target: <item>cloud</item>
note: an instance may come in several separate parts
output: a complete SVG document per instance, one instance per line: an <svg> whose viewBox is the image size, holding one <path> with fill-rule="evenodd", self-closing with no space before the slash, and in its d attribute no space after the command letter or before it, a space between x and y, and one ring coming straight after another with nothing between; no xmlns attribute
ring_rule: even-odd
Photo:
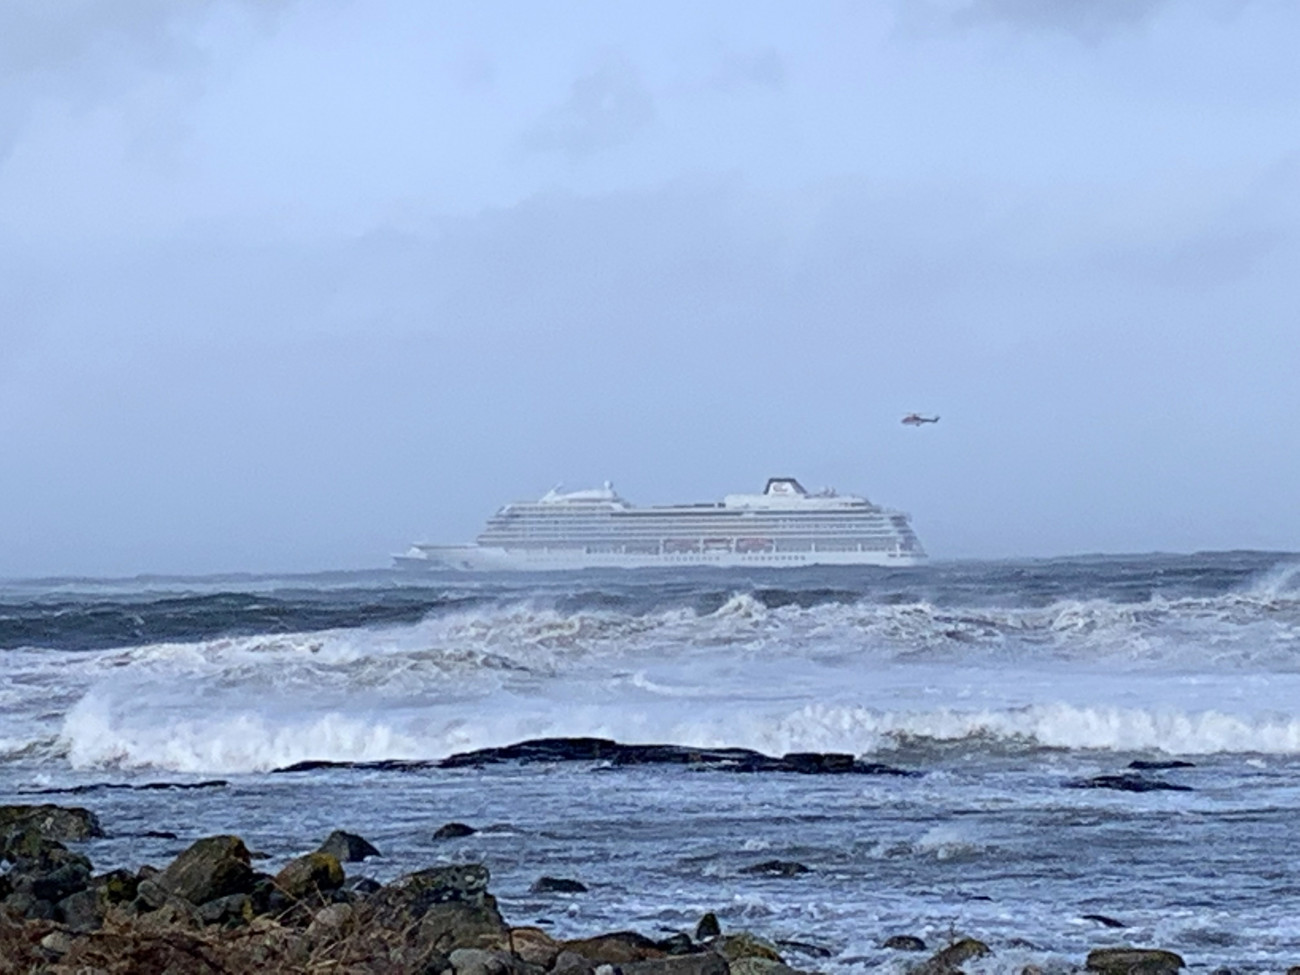
<svg viewBox="0 0 1300 975"><path fill-rule="evenodd" d="M654 102L634 68L622 59L611 59L594 71L574 81L567 101L554 109L524 136L525 147L540 151L561 151L572 157L587 156L628 143L642 129L651 123L655 116Z"/></svg>
<svg viewBox="0 0 1300 975"><path fill-rule="evenodd" d="M754 87L778 89L784 86L786 75L785 63L775 48L768 48L761 51L745 55L729 54L723 58L713 78L713 86L727 92Z"/></svg>
<svg viewBox="0 0 1300 975"><path fill-rule="evenodd" d="M961 27L1002 24L1029 31L1068 33L1088 43L1096 43L1111 35L1144 23L1166 4L1168 0L972 0L969 4L952 13L952 22Z"/></svg>

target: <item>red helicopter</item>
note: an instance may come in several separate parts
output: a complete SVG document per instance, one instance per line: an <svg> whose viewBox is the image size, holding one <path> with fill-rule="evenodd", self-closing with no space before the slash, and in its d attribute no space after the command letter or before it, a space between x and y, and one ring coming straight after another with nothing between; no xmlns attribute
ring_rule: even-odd
<svg viewBox="0 0 1300 975"><path fill-rule="evenodd" d="M940 418L938 415L931 417L924 416L917 413L910 413L901 420L902 424L919 427L924 424L937 423Z"/></svg>

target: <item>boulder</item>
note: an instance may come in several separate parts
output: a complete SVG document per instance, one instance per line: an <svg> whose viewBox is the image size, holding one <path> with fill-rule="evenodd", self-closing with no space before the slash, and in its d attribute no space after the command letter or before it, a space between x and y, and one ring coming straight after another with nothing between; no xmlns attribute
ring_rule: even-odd
<svg viewBox="0 0 1300 975"><path fill-rule="evenodd" d="M796 975L795 969L781 962L774 961L766 958L748 957L738 959L729 963L730 975Z"/></svg>
<svg viewBox="0 0 1300 975"><path fill-rule="evenodd" d="M471 948L461 948L452 951L448 958L455 975L526 975L531 966L506 952Z"/></svg>
<svg viewBox="0 0 1300 975"><path fill-rule="evenodd" d="M336 937L353 929L356 924L356 909L349 903L334 903L325 906L316 912L308 928L308 935L317 939L324 937Z"/></svg>
<svg viewBox="0 0 1300 975"><path fill-rule="evenodd" d="M237 893L218 898L204 903L197 908L198 917L206 925L219 924L229 926L242 925L251 922L254 916L253 901L249 894Z"/></svg>
<svg viewBox="0 0 1300 975"><path fill-rule="evenodd" d="M338 860L330 853L314 852L288 862L275 877L275 885L288 896L296 900L315 894L340 889L345 881L344 872Z"/></svg>
<svg viewBox="0 0 1300 975"><path fill-rule="evenodd" d="M380 922L388 926L404 926L419 919L435 904L460 903L476 906L490 905L495 912L495 900L486 892L490 874L485 866L475 864L429 868L406 875L373 893L370 898Z"/></svg>
<svg viewBox="0 0 1300 975"><path fill-rule="evenodd" d="M520 927L509 930L509 943L514 953L524 961L549 969L553 966L560 952L560 944L543 930L537 927Z"/></svg>
<svg viewBox="0 0 1300 975"><path fill-rule="evenodd" d="M718 937L721 933L720 925L716 916L712 911L702 916L696 927L695 934L696 941L705 941Z"/></svg>
<svg viewBox="0 0 1300 975"><path fill-rule="evenodd" d="M1185 967L1185 961L1178 955L1170 951L1126 947L1097 948L1089 952L1086 963L1087 970L1105 975L1176 975L1179 969Z"/></svg>
<svg viewBox="0 0 1300 975"><path fill-rule="evenodd" d="M55 917L73 931L81 933L95 930L102 926L103 918L107 905L101 898L100 891L93 889L85 889L69 895L55 904Z"/></svg>
<svg viewBox="0 0 1300 975"><path fill-rule="evenodd" d="M584 893L589 889L579 881L572 879L542 876L530 888L531 893Z"/></svg>
<svg viewBox="0 0 1300 975"><path fill-rule="evenodd" d="M971 938L962 938L941 949L920 965L912 969L913 975L949 975L960 970L960 966L970 960L990 954L991 950L984 942Z"/></svg>
<svg viewBox="0 0 1300 975"><path fill-rule="evenodd" d="M37 805L0 805L0 834L8 833L19 829L34 828L47 839L66 841L80 841L105 835L97 817L87 809L76 807L62 807L50 804Z"/></svg>
<svg viewBox="0 0 1300 975"><path fill-rule="evenodd" d="M443 840L467 837L476 833L476 829L466 824L458 822L450 822L438 828L434 833L432 838L435 840Z"/></svg>
<svg viewBox="0 0 1300 975"><path fill-rule="evenodd" d="M795 861L769 860L742 868L738 871L743 874L759 874L773 876L791 877L811 872L808 867Z"/></svg>
<svg viewBox="0 0 1300 975"><path fill-rule="evenodd" d="M102 875L91 877L90 887L96 890L103 901L109 906L133 900L137 894L139 881L136 876L123 869L116 869Z"/></svg>
<svg viewBox="0 0 1300 975"><path fill-rule="evenodd" d="M594 975L595 966L590 960L575 952L562 949L556 957L550 969L553 975Z"/></svg>
<svg viewBox="0 0 1300 975"><path fill-rule="evenodd" d="M602 935L591 938L562 942L563 949L583 957L595 965L606 964L623 966L629 963L666 957L665 953L650 939L631 930Z"/></svg>
<svg viewBox="0 0 1300 975"><path fill-rule="evenodd" d="M909 935L894 935L885 940L882 946L887 949L903 951L925 951L927 946L921 938Z"/></svg>
<svg viewBox="0 0 1300 975"><path fill-rule="evenodd" d="M340 830L336 830L329 835L316 852L331 854L341 863L360 862L371 856L382 856L379 850L359 835Z"/></svg>
<svg viewBox="0 0 1300 975"><path fill-rule="evenodd" d="M251 892L254 880L248 850L240 838L228 834L200 839L183 852L169 865L149 881L167 893L197 905L228 895Z"/></svg>
<svg viewBox="0 0 1300 975"><path fill-rule="evenodd" d="M421 916L415 940L417 945L448 955L457 949L472 948L508 952L510 944L510 930L497 909L494 897L485 896L483 903L449 902L431 905Z"/></svg>
<svg viewBox="0 0 1300 975"><path fill-rule="evenodd" d="M734 973L737 969L715 952L703 951L690 954L678 955L657 959L626 963L619 966L623 975L728 975L729 970ZM755 972L750 975L767 975L762 972Z"/></svg>
<svg viewBox="0 0 1300 975"><path fill-rule="evenodd" d="M714 951L720 952L730 963L742 958L761 958L779 962L785 962L775 945L748 932L737 932L739 933L718 937L712 946Z"/></svg>

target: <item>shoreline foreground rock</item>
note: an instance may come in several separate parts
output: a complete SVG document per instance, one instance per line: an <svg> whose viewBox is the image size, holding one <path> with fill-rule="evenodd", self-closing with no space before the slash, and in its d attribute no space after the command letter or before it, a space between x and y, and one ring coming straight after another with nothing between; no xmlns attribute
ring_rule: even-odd
<svg viewBox="0 0 1300 975"><path fill-rule="evenodd" d="M388 885L362 880L349 887L342 862L378 852L356 834L335 834L319 849L288 862L274 876L256 871L247 845L236 835L216 835L197 840L164 867L96 874L89 859L64 844L104 834L94 815L83 809L42 806L0 806L0 857L9 868L0 874L0 975L39 973L113 975L157 973L368 973L394 975L799 975L776 943L748 931L724 931L713 914L705 915L695 929L656 940L634 931L616 931L578 939L560 940L538 927L509 925L489 890L489 870L479 863L437 866L408 873ZM1171 952L1134 948L1104 948L1088 955L1086 969L1099 975L1176 975L1184 960ZM957 975L963 964L991 953L988 945L971 938L956 939L907 971L916 975ZM889 948L925 950L919 939L894 938Z"/></svg>

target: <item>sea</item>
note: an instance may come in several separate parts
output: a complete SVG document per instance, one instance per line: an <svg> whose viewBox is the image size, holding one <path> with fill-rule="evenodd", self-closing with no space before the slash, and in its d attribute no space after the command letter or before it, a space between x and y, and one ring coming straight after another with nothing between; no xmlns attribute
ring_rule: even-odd
<svg viewBox="0 0 1300 975"><path fill-rule="evenodd" d="M60 579L0 582L0 803L51 802L93 809L109 834L84 846L98 868L164 864L199 835L238 833L271 870L341 828L365 835L385 855L347 869L383 882L424 866L484 862L506 919L569 937L630 928L655 937L693 929L702 914L780 942L794 967L824 972L903 971L919 957L882 947L890 935L916 935L935 948L960 935L981 938L994 950L969 972L1071 971L1093 947L1125 944L1177 950L1193 971L1280 972L1300 962L1300 555L1235 552L935 563L922 567L445 576L378 571L275 577ZM638 743L848 754L916 775L808 774L584 761L439 768L426 760L557 735ZM539 876L579 880L586 893L532 893ZM433 833L448 821L474 826L474 835L437 840ZM751 870L772 860L803 865L807 872Z"/></svg>

